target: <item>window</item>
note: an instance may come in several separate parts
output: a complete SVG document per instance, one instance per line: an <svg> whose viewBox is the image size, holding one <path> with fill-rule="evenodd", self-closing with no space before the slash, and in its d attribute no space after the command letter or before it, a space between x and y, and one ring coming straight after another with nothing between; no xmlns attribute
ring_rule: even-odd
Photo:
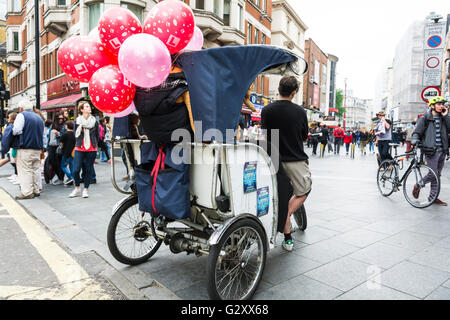
<svg viewBox="0 0 450 320"><path fill-rule="evenodd" d="M204 0L196 0L195 5L196 9L200 9L204 10L205 8L204 4Z"/></svg>
<svg viewBox="0 0 450 320"><path fill-rule="evenodd" d="M102 3L94 3L96 4L89 5L89 31L90 31L98 25L98 22L104 10L104 4Z"/></svg>
<svg viewBox="0 0 450 320"><path fill-rule="evenodd" d="M49 55L50 69L49 78L52 78L53 76L53 69L54 71L53 64L53 55L51 52Z"/></svg>
<svg viewBox="0 0 450 320"><path fill-rule="evenodd" d="M214 0L214 13L218 16L220 16L220 1L222 0Z"/></svg>
<svg viewBox="0 0 450 320"><path fill-rule="evenodd" d="M139 20L139 21L143 22L142 18L142 14L143 10L142 7L133 4L123 3L122 2L121 7L122 7L126 8L133 12L136 15Z"/></svg>
<svg viewBox="0 0 450 320"><path fill-rule="evenodd" d="M263 32L262 34L261 40L261 44L266 44L266 36Z"/></svg>
<svg viewBox="0 0 450 320"><path fill-rule="evenodd" d="M259 44L259 30L255 28L255 38L254 42L255 44Z"/></svg>
<svg viewBox="0 0 450 320"><path fill-rule="evenodd" d="M13 51L19 51L19 33L17 32L13 32Z"/></svg>
<svg viewBox="0 0 450 320"><path fill-rule="evenodd" d="M66 6L66 0L58 0L57 4L59 5L57 6Z"/></svg>
<svg viewBox="0 0 450 320"><path fill-rule="evenodd" d="M267 6L267 0L263 0L262 3L262 8L261 8L265 13Z"/></svg>
<svg viewBox="0 0 450 320"><path fill-rule="evenodd" d="M252 26L249 22L248 24L247 31L247 44L251 44L252 42Z"/></svg>
<svg viewBox="0 0 450 320"><path fill-rule="evenodd" d="M12 12L20 12L21 10L21 0L12 0Z"/></svg>
<svg viewBox="0 0 450 320"><path fill-rule="evenodd" d="M243 9L242 5L239 5L239 30L243 32L244 31L243 26L243 21L244 23L243 16Z"/></svg>
<svg viewBox="0 0 450 320"><path fill-rule="evenodd" d="M265 80L264 76L261 76L260 93L263 94L264 94L264 78Z"/></svg>
<svg viewBox="0 0 450 320"><path fill-rule="evenodd" d="M224 10L223 17L224 25L229 26L230 26L230 15L231 7L230 0L225 0L224 3Z"/></svg>

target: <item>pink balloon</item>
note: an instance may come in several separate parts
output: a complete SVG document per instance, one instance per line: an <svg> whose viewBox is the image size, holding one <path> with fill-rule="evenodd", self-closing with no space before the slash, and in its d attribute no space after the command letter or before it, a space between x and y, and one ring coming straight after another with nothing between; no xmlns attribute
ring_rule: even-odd
<svg viewBox="0 0 450 320"><path fill-rule="evenodd" d="M88 37L100 43L101 43L100 37L99 34L98 27L96 27L90 31L88 35Z"/></svg>
<svg viewBox="0 0 450 320"><path fill-rule="evenodd" d="M127 116L136 110L136 108L134 102L135 101L133 101L128 108L123 111L116 113L105 113L106 115L114 118L118 118Z"/></svg>
<svg viewBox="0 0 450 320"><path fill-rule="evenodd" d="M201 29L196 26L195 25L194 31L194 35L190 42L188 44L183 50L184 51L192 51L201 50L204 42L204 38Z"/></svg>
<svg viewBox="0 0 450 320"><path fill-rule="evenodd" d="M120 69L126 78L139 87L148 88L154 87L159 85L166 80L170 72L171 66L171 59L169 51L161 40L151 35L142 33L142 34L133 35L126 39L119 50L119 65Z"/></svg>

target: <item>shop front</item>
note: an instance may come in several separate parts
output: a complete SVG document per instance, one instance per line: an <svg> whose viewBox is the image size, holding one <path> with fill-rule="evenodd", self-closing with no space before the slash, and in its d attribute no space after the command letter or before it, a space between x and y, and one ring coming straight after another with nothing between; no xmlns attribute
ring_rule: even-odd
<svg viewBox="0 0 450 320"><path fill-rule="evenodd" d="M78 102L84 99L81 90L79 82L72 79L66 75L47 82L47 100L41 104L41 111L47 113L47 119L52 120L58 112L67 111L69 112L69 119L73 119L75 116L75 112Z"/></svg>

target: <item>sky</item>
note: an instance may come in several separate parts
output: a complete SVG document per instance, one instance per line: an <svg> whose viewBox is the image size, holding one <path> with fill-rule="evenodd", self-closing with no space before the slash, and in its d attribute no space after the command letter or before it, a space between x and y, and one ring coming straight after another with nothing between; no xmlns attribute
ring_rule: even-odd
<svg viewBox="0 0 450 320"><path fill-rule="evenodd" d="M4 19L5 18L6 10L6 0L0 0L0 19Z"/></svg>
<svg viewBox="0 0 450 320"><path fill-rule="evenodd" d="M450 14L450 0L376 0L287 0L308 27L306 34L306 39L310 38L326 53L336 55L339 59L337 66L337 87L344 89L344 79L347 78L347 89L352 89L356 97L363 98L373 98L375 90L375 80L387 62L393 59L396 46L411 24L417 20L423 20L433 11L441 15L445 18Z"/></svg>

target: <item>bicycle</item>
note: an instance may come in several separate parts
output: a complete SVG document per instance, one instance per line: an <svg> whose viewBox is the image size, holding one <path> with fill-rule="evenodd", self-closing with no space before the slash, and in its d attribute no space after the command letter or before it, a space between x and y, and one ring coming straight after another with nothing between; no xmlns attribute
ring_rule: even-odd
<svg viewBox="0 0 450 320"><path fill-rule="evenodd" d="M388 197L394 192L399 192L402 185L405 198L413 207L420 208L426 208L433 204L439 195L440 189L440 180L435 171L428 166L424 164L423 158L423 154L418 155L417 148L416 148L402 155L395 156L392 160L384 160L379 167L377 174L377 183L379 191L383 196ZM399 171L403 169L406 156L413 156L412 161L401 178L399 176Z"/></svg>

